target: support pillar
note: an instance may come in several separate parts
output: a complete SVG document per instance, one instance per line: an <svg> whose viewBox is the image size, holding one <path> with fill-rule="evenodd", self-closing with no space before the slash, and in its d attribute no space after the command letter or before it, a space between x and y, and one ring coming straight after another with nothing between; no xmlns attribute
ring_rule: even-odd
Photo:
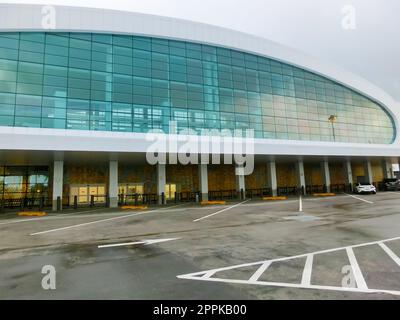
<svg viewBox="0 0 400 320"><path fill-rule="evenodd" d="M272 196L277 196L277 181L276 166L276 162L274 161L270 161L268 164L269 177L268 186L270 189L271 187Z"/></svg>
<svg viewBox="0 0 400 320"><path fill-rule="evenodd" d="M53 211L62 210L62 206L63 186L63 172L64 162L61 160L56 160L58 161L54 161L53 172L53 186L52 205L52 209Z"/></svg>
<svg viewBox="0 0 400 320"><path fill-rule="evenodd" d="M373 180L373 174L372 169L371 162L370 160L366 160L364 163L364 176L366 180L365 182L371 183L371 185L374 181Z"/></svg>
<svg viewBox="0 0 400 320"><path fill-rule="evenodd" d="M303 160L299 160L296 167L297 171L298 179L298 188L301 188L299 189L304 190L304 194L306 194L306 185L305 180L304 165Z"/></svg>
<svg viewBox="0 0 400 320"><path fill-rule="evenodd" d="M157 164L157 187L158 203L159 205L163 205L166 204L165 194L166 178L166 165L164 164L159 164L161 163Z"/></svg>
<svg viewBox="0 0 400 320"><path fill-rule="evenodd" d="M385 179L390 179L394 178L394 174L391 161L387 159L384 159L382 162L382 164L384 176Z"/></svg>
<svg viewBox="0 0 400 320"><path fill-rule="evenodd" d="M353 176L352 169L351 161L347 159L344 165L346 183L349 187L349 190L352 191L354 186Z"/></svg>
<svg viewBox="0 0 400 320"><path fill-rule="evenodd" d="M236 187L237 191L240 195L240 197L243 201L246 197L245 178L243 166L237 166L235 170L236 178Z"/></svg>
<svg viewBox="0 0 400 320"><path fill-rule="evenodd" d="M109 161L109 186L108 190L109 202L109 207L112 208L117 208L118 206L118 161L111 160L113 161Z"/></svg>
<svg viewBox="0 0 400 320"><path fill-rule="evenodd" d="M326 160L324 160L321 164L323 174L324 184L326 187L326 192L330 193L331 189L331 182L330 177L329 162Z"/></svg>
<svg viewBox="0 0 400 320"><path fill-rule="evenodd" d="M199 182L201 197L202 201L208 201L208 169L207 164L200 164L198 165L199 173Z"/></svg>

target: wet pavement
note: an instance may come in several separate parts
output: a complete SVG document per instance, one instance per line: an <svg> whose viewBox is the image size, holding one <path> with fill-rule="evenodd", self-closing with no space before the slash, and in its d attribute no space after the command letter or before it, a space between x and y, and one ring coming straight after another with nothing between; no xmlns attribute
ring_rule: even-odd
<svg viewBox="0 0 400 320"><path fill-rule="evenodd" d="M335 248L340 248L400 237L400 193L381 193L377 195L364 195L359 197L374 203L368 203L345 195L329 198L317 198L307 197L302 200L303 212L299 212L299 198L293 198L280 202L264 202L253 200L234 207L237 203L229 203L225 206L201 207L195 204L173 205L163 208L152 208L139 212L104 209L92 212L51 214L43 218L23 218L10 214L0 214L0 299L400 299L399 295L382 292L349 292L326 289L322 287L341 286L346 275L346 266L351 265L345 250L315 255L310 276L310 285L320 285L321 289L262 285L255 283L235 283L234 280L248 281L260 266L252 266L218 272L218 277L227 282L184 280L177 276L238 265L305 254ZM400 266L377 244L353 249L362 276L369 288L400 291ZM302 282L306 258L296 258L271 265L259 275L259 281L298 285ZM44 290L41 285L44 275L41 271L44 265L53 265L56 271L56 290ZM139 244L99 249L98 245L137 242L145 240L179 238L171 241L146 245ZM394 255L400 257L400 239L385 243Z"/></svg>

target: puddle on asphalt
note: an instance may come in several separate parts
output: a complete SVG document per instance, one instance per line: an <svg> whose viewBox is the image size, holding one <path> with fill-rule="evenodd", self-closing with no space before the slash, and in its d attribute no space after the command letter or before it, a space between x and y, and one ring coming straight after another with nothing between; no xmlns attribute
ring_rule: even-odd
<svg viewBox="0 0 400 320"><path fill-rule="evenodd" d="M320 220L322 219L316 216L310 215L294 215L296 216L291 216L283 217L284 220L291 220L303 222L307 222Z"/></svg>

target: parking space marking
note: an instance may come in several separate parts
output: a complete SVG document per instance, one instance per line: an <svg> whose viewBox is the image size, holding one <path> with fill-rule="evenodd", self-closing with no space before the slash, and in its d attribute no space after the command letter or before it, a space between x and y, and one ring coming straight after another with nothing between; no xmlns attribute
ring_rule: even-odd
<svg viewBox="0 0 400 320"><path fill-rule="evenodd" d="M399 267L400 265L400 258L388 247L382 242L379 242L378 244L388 255Z"/></svg>
<svg viewBox="0 0 400 320"><path fill-rule="evenodd" d="M300 194L299 201L299 212L303 212L303 204L302 197Z"/></svg>
<svg viewBox="0 0 400 320"><path fill-rule="evenodd" d="M351 247L347 247L346 250L349 261L353 272L352 273L355 279L357 286L357 288L362 289L367 291L368 287L363 276L353 250Z"/></svg>
<svg viewBox="0 0 400 320"><path fill-rule="evenodd" d="M103 222L107 222L117 220L124 219L128 218L145 214L163 211L168 208L163 208L165 209L159 209L137 213L121 216L111 218L103 219L85 223L70 226L53 229L48 230L34 233L30 234L32 236L39 235L56 232L58 231L62 231L71 229L85 226L99 223ZM168 207L169 209L173 207Z"/></svg>
<svg viewBox="0 0 400 320"><path fill-rule="evenodd" d="M49 218L34 218L32 219L25 219L15 220L7 222L4 222L0 223L0 225L6 225L18 223L29 222L45 220L49 220Z"/></svg>
<svg viewBox="0 0 400 320"><path fill-rule="evenodd" d="M354 198L361 201L365 202L369 204L373 204L374 202L369 201L353 195L345 193L347 196Z"/></svg>
<svg viewBox="0 0 400 320"><path fill-rule="evenodd" d="M193 220L193 222L197 222L205 219L216 215L218 214L226 211L239 206L251 200L246 200L244 201L234 205L218 211L216 212L203 217Z"/></svg>
<svg viewBox="0 0 400 320"><path fill-rule="evenodd" d="M309 286L311 283L311 276L312 272L313 260L314 255L313 254L309 254L307 257L305 265L302 276L301 284L304 286Z"/></svg>
<svg viewBox="0 0 400 320"><path fill-rule="evenodd" d="M218 282L251 285L258 285L276 287L311 289L349 292L362 293L385 293L400 296L400 291L375 288L369 288L363 276L355 255L353 249L356 248L369 246L379 244L384 251L400 266L399 258L383 243L400 240L400 236L388 239L348 246L318 251L310 253L287 257L248 263L203 271L187 274L177 276L178 279ZM341 250L345 250L356 281L357 287L335 286L328 286L315 284L311 284L312 268L314 255L335 252ZM299 258L306 258L300 283L286 282L282 282L260 281L259 279L265 272L268 273L269 267L272 263L297 259ZM249 278L249 280L220 278L216 276L218 272L242 268L259 265L259 267Z"/></svg>
<svg viewBox="0 0 400 320"><path fill-rule="evenodd" d="M140 241L125 243L112 244L104 245L99 245L98 248L109 248L127 246L137 245L139 244L148 245L166 242L175 240L179 240L181 238L169 238L167 239L149 239Z"/></svg>
<svg viewBox="0 0 400 320"><path fill-rule="evenodd" d="M251 276L249 280L250 282L257 281L260 277L268 268L271 264L272 262L270 261L266 261L268 262L264 262L255 273Z"/></svg>

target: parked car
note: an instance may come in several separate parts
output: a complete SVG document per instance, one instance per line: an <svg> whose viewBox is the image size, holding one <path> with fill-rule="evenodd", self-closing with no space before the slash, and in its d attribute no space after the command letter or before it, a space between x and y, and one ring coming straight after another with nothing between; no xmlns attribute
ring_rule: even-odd
<svg viewBox="0 0 400 320"><path fill-rule="evenodd" d="M376 187L370 183L357 183L357 185L355 187L355 192L359 194L363 193L367 193L376 194L377 192Z"/></svg>
<svg viewBox="0 0 400 320"><path fill-rule="evenodd" d="M389 179L389 178L383 180L382 185L384 191L395 191L400 190L400 180L395 178Z"/></svg>

